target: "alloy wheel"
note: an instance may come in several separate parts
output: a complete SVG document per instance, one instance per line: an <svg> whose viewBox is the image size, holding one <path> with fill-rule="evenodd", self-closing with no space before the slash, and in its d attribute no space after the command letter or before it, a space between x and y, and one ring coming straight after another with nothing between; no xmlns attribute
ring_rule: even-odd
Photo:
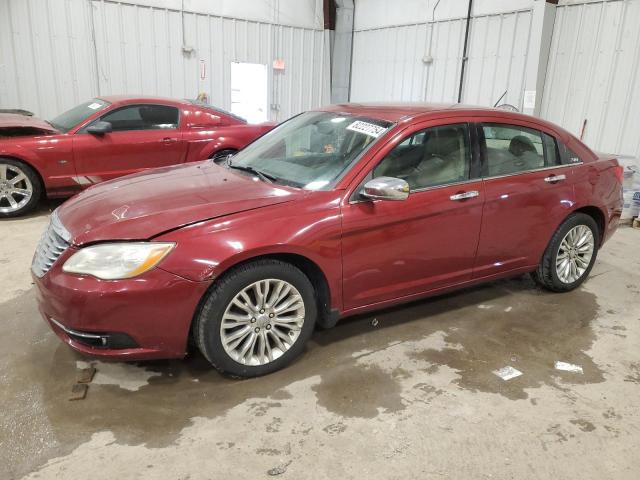
<svg viewBox="0 0 640 480"><path fill-rule="evenodd" d="M20 167L10 164L0 163L0 213L13 213L23 208L30 200L33 194L33 187L32 183L26 174Z"/></svg>
<svg viewBox="0 0 640 480"><path fill-rule="evenodd" d="M265 279L251 284L237 293L226 308L222 318L220 329L221 339L224 350L233 360L244 365L255 366L265 365L279 358L293 346L300 335L305 318L305 310L304 301L299 291L291 284L283 280L275 279Z"/></svg>
<svg viewBox="0 0 640 480"><path fill-rule="evenodd" d="M589 266L594 252L595 242L593 234L590 228L584 225L577 225L566 234L560 244L556 257L556 272L560 281L566 284L574 283L582 277Z"/></svg>

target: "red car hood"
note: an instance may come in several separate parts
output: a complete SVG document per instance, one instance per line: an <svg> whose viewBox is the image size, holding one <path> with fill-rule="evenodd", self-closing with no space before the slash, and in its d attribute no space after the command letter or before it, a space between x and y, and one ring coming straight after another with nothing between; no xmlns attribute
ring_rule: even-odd
<svg viewBox="0 0 640 480"><path fill-rule="evenodd" d="M15 127L24 127L33 128L49 132L59 132L54 128L43 120L36 117L17 114L3 113L0 116L0 128Z"/></svg>
<svg viewBox="0 0 640 480"><path fill-rule="evenodd" d="M199 163L158 169L99 184L84 191L63 204L57 211L59 219L70 234L72 243L77 245L106 240L124 240L147 239L163 232L201 221L239 212L290 201L304 194L302 191L258 181L247 175L226 169L211 162Z"/></svg>

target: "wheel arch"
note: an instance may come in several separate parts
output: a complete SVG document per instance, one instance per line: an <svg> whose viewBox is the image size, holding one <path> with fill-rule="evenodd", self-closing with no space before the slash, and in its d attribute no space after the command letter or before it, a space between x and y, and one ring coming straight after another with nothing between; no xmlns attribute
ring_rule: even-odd
<svg viewBox="0 0 640 480"><path fill-rule="evenodd" d="M225 150L234 150L239 151L242 147L241 142L231 137L225 137L224 142L220 139L216 139L209 142L204 146L200 152L200 156L204 159L208 159L218 152Z"/></svg>
<svg viewBox="0 0 640 480"><path fill-rule="evenodd" d="M245 258L227 266L221 274L217 276L203 295L194 313L191 323L189 334L190 342L193 338L193 328L211 289L215 287L219 281L235 269L260 260L268 259L279 260L291 264L298 268L307 276L314 287L314 294L316 298L318 309L318 313L317 324L324 328L328 328L334 326L338 317L338 313L331 310L331 290L326 275L320 266L315 262L306 256L297 253L285 252L275 252L273 253L265 253Z"/></svg>
<svg viewBox="0 0 640 480"><path fill-rule="evenodd" d="M41 188L41 194L40 192L41 197L46 196L46 185L43 177L41 173L38 168L36 168L32 162L14 154L8 154L0 153L0 159L9 159L23 163L33 170L37 176L40 182Z"/></svg>
<svg viewBox="0 0 640 480"><path fill-rule="evenodd" d="M226 151L233 152L234 154L238 152L239 150L238 148L228 147L223 147L209 153L207 158L213 159L215 156L222 152Z"/></svg>
<svg viewBox="0 0 640 480"><path fill-rule="evenodd" d="M592 205L588 205L579 208L572 211L572 213L583 213L593 218L596 223L598 227L599 232L599 237L598 241L599 245L602 245L604 238L606 230L606 218L604 212L598 207Z"/></svg>

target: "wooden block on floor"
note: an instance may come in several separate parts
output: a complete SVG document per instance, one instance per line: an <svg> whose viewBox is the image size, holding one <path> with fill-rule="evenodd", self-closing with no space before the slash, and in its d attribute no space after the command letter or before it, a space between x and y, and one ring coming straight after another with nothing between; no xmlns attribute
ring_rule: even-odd
<svg viewBox="0 0 640 480"><path fill-rule="evenodd" d="M89 368L84 368L79 370L77 374L77 383L83 384L87 384L91 382L95 374L96 370L96 369L92 367L87 367Z"/></svg>
<svg viewBox="0 0 640 480"><path fill-rule="evenodd" d="M84 384L77 383L72 386L71 396L69 398L70 401L81 400L85 398L87 393L88 388L88 384Z"/></svg>

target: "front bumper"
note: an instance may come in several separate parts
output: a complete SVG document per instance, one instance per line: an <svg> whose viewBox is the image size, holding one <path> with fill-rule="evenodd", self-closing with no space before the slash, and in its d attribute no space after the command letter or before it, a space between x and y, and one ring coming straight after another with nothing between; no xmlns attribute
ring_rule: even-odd
<svg viewBox="0 0 640 480"><path fill-rule="evenodd" d="M198 304L211 282L196 282L188 280L158 268L132 279L105 281L94 277L69 274L62 271L61 267L72 252L66 251L42 278L34 277L39 310L56 334L66 343L79 352L93 356L126 360L144 360L166 358L180 358L185 355L191 322Z"/></svg>

